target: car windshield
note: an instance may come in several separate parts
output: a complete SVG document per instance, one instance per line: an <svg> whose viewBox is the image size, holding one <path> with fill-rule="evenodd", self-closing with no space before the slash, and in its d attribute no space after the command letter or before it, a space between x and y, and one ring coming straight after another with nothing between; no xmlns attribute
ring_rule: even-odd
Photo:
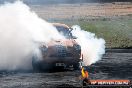
<svg viewBox="0 0 132 88"><path fill-rule="evenodd" d="M73 37L71 31L70 29L69 31L69 28L61 26L55 26L58 31L64 36L68 39L72 39Z"/></svg>

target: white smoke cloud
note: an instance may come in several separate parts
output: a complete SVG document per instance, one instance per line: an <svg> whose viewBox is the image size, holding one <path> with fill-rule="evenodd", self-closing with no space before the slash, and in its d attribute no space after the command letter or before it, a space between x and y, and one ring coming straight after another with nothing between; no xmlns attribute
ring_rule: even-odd
<svg viewBox="0 0 132 88"><path fill-rule="evenodd" d="M41 42L41 41L46 42L47 42L53 39L59 39L63 38L53 26L40 18L32 11L30 9L28 6L19 1L14 2L16 3L6 3L5 5L1 6L0 7L0 70L11 70L26 69L30 69L32 68L32 64L31 63L32 61L31 57L32 59L33 50L35 49L35 45L34 41Z"/></svg>
<svg viewBox="0 0 132 88"><path fill-rule="evenodd" d="M76 25L75 24L72 28L74 29L72 32L73 35L77 37L77 40L76 40L81 46L83 57L84 59L83 60L85 65L92 65L90 64L94 63L102 58L102 56L105 52L105 40L101 38L97 38L94 33L86 32L88 31L81 30L80 26Z"/></svg>
<svg viewBox="0 0 132 88"><path fill-rule="evenodd" d="M25 70L32 69L32 57L34 50L37 50L36 43L34 42L47 42L53 40L63 39L64 37L60 34L58 32L52 25L43 20L37 16L35 12L31 11L29 7L21 2L22 1L17 1L14 3L7 3L4 5L0 6L0 70L18 70L20 69ZM77 29L72 31L73 35L78 37L77 42L81 45L82 49L82 52L84 56L84 59L85 65L89 65L96 62L97 60L101 59L101 57L105 52L104 47L105 49L105 41L102 39L100 39L96 38L94 34L81 30L79 26L74 26L72 27Z"/></svg>

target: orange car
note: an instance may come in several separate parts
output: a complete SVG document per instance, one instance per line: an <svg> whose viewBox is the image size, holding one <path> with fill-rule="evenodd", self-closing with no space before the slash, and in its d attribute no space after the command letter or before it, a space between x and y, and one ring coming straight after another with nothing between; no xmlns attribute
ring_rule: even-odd
<svg viewBox="0 0 132 88"><path fill-rule="evenodd" d="M40 44L40 48L39 48L42 54L42 59L38 59L41 57L35 54L34 55L32 59L32 65L34 70L44 71L47 70L58 70L56 71L63 70L73 70L78 69L80 64L78 63L82 60L80 59L81 57L81 47L76 41L76 37L73 36L71 32L72 30L73 29L64 24L57 23L53 23L53 26L56 27L57 30L66 37L66 39L60 40L53 40L45 44L45 43Z"/></svg>

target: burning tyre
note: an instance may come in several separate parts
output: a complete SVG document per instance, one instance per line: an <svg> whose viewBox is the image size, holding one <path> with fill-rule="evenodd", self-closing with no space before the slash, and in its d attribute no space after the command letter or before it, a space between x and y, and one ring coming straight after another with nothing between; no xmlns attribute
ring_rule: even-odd
<svg viewBox="0 0 132 88"><path fill-rule="evenodd" d="M64 36L65 36L65 39L61 40L63 39L57 40L53 40L47 43L39 43L39 50L35 52L32 58L32 65L34 70L44 71L47 70L58 70L56 71L63 70L74 70L79 69L79 62L81 61L80 57L81 59L81 47L76 41L76 37L72 36L72 32L71 34L72 29L66 25L65 24L55 23L53 24L59 32L60 33Z"/></svg>

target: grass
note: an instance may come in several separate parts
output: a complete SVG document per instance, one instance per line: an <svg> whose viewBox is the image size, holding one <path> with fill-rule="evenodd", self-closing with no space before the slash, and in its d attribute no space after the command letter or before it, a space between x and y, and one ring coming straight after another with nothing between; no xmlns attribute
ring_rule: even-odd
<svg viewBox="0 0 132 88"><path fill-rule="evenodd" d="M57 20L54 22L58 22L67 24L71 26L72 25L76 25L74 24L80 25L83 30L91 32L96 34L97 37L100 37L105 39L106 43L106 47L109 48L125 48L132 47L132 19L124 19L108 20L95 20L89 21L80 19L78 20L63 20L57 21Z"/></svg>
<svg viewBox="0 0 132 88"><path fill-rule="evenodd" d="M116 20L112 21L100 21L86 22L80 21L80 24L81 28L87 31L89 31L95 33L97 37L100 37L105 39L106 41L106 47L111 48L124 48L131 47L132 45L132 20L124 20L116 21L118 20L114 21Z"/></svg>

